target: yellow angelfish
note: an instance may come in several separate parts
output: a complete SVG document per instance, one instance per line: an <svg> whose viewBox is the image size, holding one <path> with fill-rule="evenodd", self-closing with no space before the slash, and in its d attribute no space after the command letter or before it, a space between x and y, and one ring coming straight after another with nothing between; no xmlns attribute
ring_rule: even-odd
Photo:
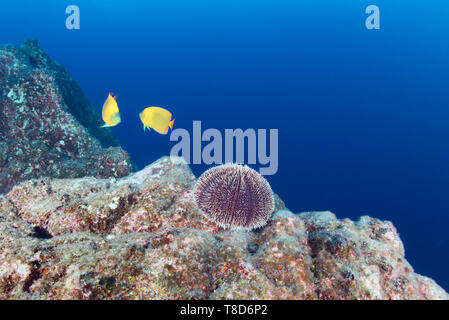
<svg viewBox="0 0 449 320"><path fill-rule="evenodd" d="M106 124L101 127L113 127L117 125L121 122L121 119L118 106L116 100L117 97L112 95L112 93L109 93L108 97L105 102L103 106L102 113L102 118L105 123Z"/></svg>
<svg viewBox="0 0 449 320"><path fill-rule="evenodd" d="M172 116L170 112L162 108L158 107L148 107L142 111L139 115L144 127L144 132L146 128L150 129L151 128L157 132L161 134L167 134L169 126L173 131L174 120L170 120Z"/></svg>

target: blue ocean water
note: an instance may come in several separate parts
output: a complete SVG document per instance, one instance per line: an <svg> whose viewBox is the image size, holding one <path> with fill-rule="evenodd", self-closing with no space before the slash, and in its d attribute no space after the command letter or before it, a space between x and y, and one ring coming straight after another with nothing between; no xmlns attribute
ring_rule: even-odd
<svg viewBox="0 0 449 320"><path fill-rule="evenodd" d="M20 46L26 38L36 38L49 55L68 69L100 111L108 92L117 94L123 123L111 129L140 168L169 153L174 143L169 141L169 135L144 132L138 116L142 109L151 105L167 107L176 118L175 127L192 131L192 120L201 120L203 129L248 128L279 129L279 169L276 175L266 177L291 211L330 210L340 218L358 219L363 214L394 222L405 245L406 257L418 273L431 277L447 290L449 286L449 136L449 3L444 0L418 1L354 0L276 0L194 0L108 1L104 0L38 1L0 1L0 42ZM365 7L377 4L381 13L381 30L366 30ZM67 30L65 8L73 4L79 6L81 13L80 30ZM191 165L195 174L200 175L208 166Z"/></svg>

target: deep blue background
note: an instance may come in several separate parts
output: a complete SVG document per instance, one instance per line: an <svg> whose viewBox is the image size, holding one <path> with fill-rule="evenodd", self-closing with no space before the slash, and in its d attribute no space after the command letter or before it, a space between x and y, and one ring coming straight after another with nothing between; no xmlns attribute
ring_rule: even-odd
<svg viewBox="0 0 449 320"><path fill-rule="evenodd" d="M417 272L433 278L445 288L449 290L449 202L449 88L449 3L444 0L417 1L289 0L190 0L124 1L60 0L56 1L0 1L0 42L20 45L26 38L37 38L49 55L68 69L100 110L108 92L117 93L123 122L112 130L140 168L168 153L173 145L167 136L144 132L137 115L145 106L156 105L167 107L176 117L175 127L191 130L192 120L202 120L204 128L279 128L279 170L277 175L266 178L292 211L331 210L340 218L367 215L392 221L397 228L405 244L406 256ZM374 3L381 8L381 31L368 31L365 27L365 7ZM65 7L75 3L81 8L81 31L70 31L65 28ZM201 166L191 166L197 176L206 169Z"/></svg>

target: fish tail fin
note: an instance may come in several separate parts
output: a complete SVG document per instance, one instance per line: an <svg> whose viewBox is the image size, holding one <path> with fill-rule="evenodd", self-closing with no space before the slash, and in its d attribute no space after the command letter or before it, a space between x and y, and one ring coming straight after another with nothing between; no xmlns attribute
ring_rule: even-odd
<svg viewBox="0 0 449 320"><path fill-rule="evenodd" d="M169 122L169 126L171 130L173 130L174 120L175 122L174 118L173 120Z"/></svg>

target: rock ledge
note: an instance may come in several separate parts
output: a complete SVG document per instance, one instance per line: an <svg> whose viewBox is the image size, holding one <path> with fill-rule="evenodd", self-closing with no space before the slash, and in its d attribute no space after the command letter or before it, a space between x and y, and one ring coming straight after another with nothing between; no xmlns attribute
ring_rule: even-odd
<svg viewBox="0 0 449 320"><path fill-rule="evenodd" d="M195 179L188 166L182 159L165 157L142 170L124 178L99 179L91 177L72 179L37 179L25 181L0 198L0 299L449 299L449 295L431 279L417 274L405 259L403 245L394 226L390 223L365 216L356 222L347 219L339 220L331 212L314 212L294 214L287 210L280 199L276 199L276 212L266 226L256 232L237 232L224 230L203 219L191 198Z"/></svg>

